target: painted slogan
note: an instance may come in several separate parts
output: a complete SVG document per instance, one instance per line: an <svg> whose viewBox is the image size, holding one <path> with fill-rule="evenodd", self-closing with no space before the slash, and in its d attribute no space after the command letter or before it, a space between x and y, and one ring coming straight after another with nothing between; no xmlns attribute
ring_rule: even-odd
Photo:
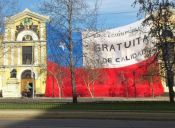
<svg viewBox="0 0 175 128"><path fill-rule="evenodd" d="M154 52L154 50L153 45L151 40L148 36L148 32L146 32L150 29L148 27L144 27L143 28L142 23L143 19L132 24L117 28L104 31L105 32L88 32L90 33L84 32L83 35L83 54L84 52L83 64L86 65L88 60L89 64L91 59L92 62L92 60L102 64L103 67L108 68L115 68L127 66L138 63L147 59L147 55L149 55Z"/></svg>

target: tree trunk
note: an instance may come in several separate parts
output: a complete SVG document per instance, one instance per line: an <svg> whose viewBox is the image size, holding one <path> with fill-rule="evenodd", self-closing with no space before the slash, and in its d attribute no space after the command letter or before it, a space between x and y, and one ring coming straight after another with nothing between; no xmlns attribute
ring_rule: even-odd
<svg viewBox="0 0 175 128"><path fill-rule="evenodd" d="M152 97L154 98L155 97L154 90L153 77L154 76L151 76L150 81L151 86L152 90Z"/></svg>
<svg viewBox="0 0 175 128"><path fill-rule="evenodd" d="M170 102L174 102L174 91L172 86L167 87L169 88L169 96Z"/></svg>
<svg viewBox="0 0 175 128"><path fill-rule="evenodd" d="M128 93L128 81L126 84L126 96L128 99L129 94Z"/></svg>
<svg viewBox="0 0 175 128"><path fill-rule="evenodd" d="M63 95L63 91L62 89L63 87L62 88L63 84L61 81L60 92L61 94L60 95L62 99Z"/></svg>
<svg viewBox="0 0 175 128"><path fill-rule="evenodd" d="M69 55L70 59L70 65L71 81L72 89L73 103L77 103L77 96L76 91L75 76L75 71L73 57L73 47L74 43L73 45L72 33L73 29L72 31L72 22L73 18L72 20L73 13L72 15L73 11L73 7L72 9L73 4L72 2L74 1L69 0L68 3L68 23L69 29L68 27L69 36L68 34L69 47L70 57Z"/></svg>
<svg viewBox="0 0 175 128"><path fill-rule="evenodd" d="M92 90L93 97L94 99L94 94L95 96L94 92L95 94L94 89L94 82L92 85Z"/></svg>
<svg viewBox="0 0 175 128"><path fill-rule="evenodd" d="M52 77L52 97L54 97L54 77Z"/></svg>
<svg viewBox="0 0 175 128"><path fill-rule="evenodd" d="M87 85L88 90L91 97L92 98L93 98L93 94L91 90L90 85Z"/></svg>
<svg viewBox="0 0 175 128"><path fill-rule="evenodd" d="M167 70L167 83L169 90L169 96L170 102L174 102L174 92L173 88L174 84L174 75L173 71L169 70L168 72Z"/></svg>
<svg viewBox="0 0 175 128"><path fill-rule="evenodd" d="M76 90L75 79L75 75L74 71L72 71L71 76L71 81L72 87L73 99L73 103L77 103L77 95Z"/></svg>
<svg viewBox="0 0 175 128"><path fill-rule="evenodd" d="M59 84L58 88L59 92L59 99L61 99L61 89Z"/></svg>
<svg viewBox="0 0 175 128"><path fill-rule="evenodd" d="M70 53L70 66L71 80L72 89L73 103L77 103L77 96L76 89L75 76L75 70L73 62L73 45L71 40L70 46L70 50L71 48Z"/></svg>
<svg viewBox="0 0 175 128"><path fill-rule="evenodd" d="M135 71L133 72L134 82L133 80L134 88L134 93L135 99L137 97L137 93L136 84L135 75Z"/></svg>

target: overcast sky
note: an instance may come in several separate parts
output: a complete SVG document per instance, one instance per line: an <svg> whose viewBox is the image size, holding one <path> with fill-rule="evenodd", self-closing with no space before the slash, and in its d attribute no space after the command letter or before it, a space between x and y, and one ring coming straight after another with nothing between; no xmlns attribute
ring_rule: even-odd
<svg viewBox="0 0 175 128"><path fill-rule="evenodd" d="M134 0L101 0L99 7L100 7L99 12L98 24L101 25L106 28L112 28L128 24L134 22L138 20L137 15L137 13L138 9L136 8L131 7L131 3L132 4ZM21 11L25 9L26 8L28 8L33 11L38 12L38 6L45 0L19 0L19 11ZM94 0L86 0L91 4L93 4Z"/></svg>

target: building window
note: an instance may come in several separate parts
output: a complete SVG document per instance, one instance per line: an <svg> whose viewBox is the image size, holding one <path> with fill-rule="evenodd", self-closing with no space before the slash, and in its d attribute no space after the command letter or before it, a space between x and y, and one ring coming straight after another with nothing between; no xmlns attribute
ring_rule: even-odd
<svg viewBox="0 0 175 128"><path fill-rule="evenodd" d="M32 64L33 57L32 52L33 54L32 50L32 46L23 46L22 49L22 63L25 64Z"/></svg>

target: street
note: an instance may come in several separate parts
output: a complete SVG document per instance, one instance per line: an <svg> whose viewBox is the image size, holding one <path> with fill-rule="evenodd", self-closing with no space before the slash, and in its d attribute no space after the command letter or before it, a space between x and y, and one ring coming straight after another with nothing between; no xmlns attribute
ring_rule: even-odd
<svg viewBox="0 0 175 128"><path fill-rule="evenodd" d="M0 128L174 128L175 126L175 121L143 121L125 120L111 120L87 119L31 119L27 120L17 119L1 119L0 122Z"/></svg>

